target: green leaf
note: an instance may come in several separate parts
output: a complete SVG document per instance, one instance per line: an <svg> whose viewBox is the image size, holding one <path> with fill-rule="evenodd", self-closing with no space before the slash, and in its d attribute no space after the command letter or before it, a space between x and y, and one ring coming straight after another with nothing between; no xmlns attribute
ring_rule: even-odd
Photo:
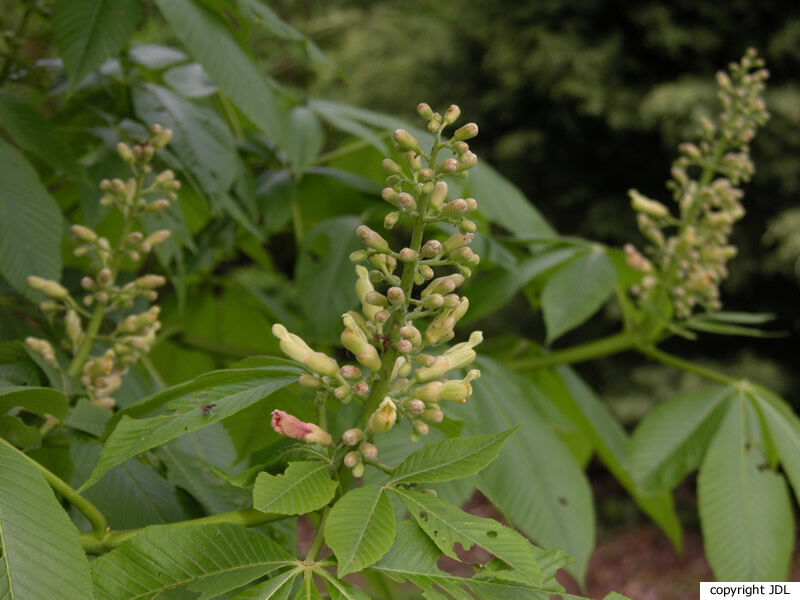
<svg viewBox="0 0 800 600"><path fill-rule="evenodd" d="M219 393L224 393L225 390L232 391L252 380L272 372L281 375L288 373L299 375L305 372L297 367L297 363L281 357L258 357L262 359L258 365L212 371L201 375L189 381L178 384L131 404L114 414L106 427L105 437L110 433L123 416L136 417L144 416L157 410L172 401L178 401L182 398L206 398L210 390L214 389Z"/></svg>
<svg viewBox="0 0 800 600"><path fill-rule="evenodd" d="M760 425L752 407L744 394L740 393L733 400L718 431L709 448L698 475L698 505L706 555L717 579L721 581L784 581L788 573L795 539L793 512L785 481L770 469L761 450L763 442Z"/></svg>
<svg viewBox="0 0 800 600"><path fill-rule="evenodd" d="M521 425L517 425L500 433L442 440L425 446L412 454L399 465L387 485L402 483L427 483L444 482L469 476L479 472L495 459L509 438Z"/></svg>
<svg viewBox="0 0 800 600"><path fill-rule="evenodd" d="M55 44L63 61L70 84L74 87L99 66L107 57L121 49L135 30L140 16L140 0L56 0L52 8L51 19Z"/></svg>
<svg viewBox="0 0 800 600"><path fill-rule="evenodd" d="M549 278L543 289L541 299L543 315L547 331L547 343L549 344L563 334L584 322L600 308L612 293L616 279L616 272L609 258L601 248L582 255L563 266Z"/></svg>
<svg viewBox="0 0 800 600"><path fill-rule="evenodd" d="M500 363L483 358L478 365L483 375L472 383L474 392L468 402L466 419L472 431L484 429L499 429L522 423L519 432L513 436L491 467L480 472L478 487L513 525L545 548L559 548L576 560L568 569L579 581L583 580L595 539L595 517L591 490L587 478L570 451L552 429L545 416L537 410L536 404L550 402L535 385L503 367ZM509 485L509 473L525 473L514 485Z"/></svg>
<svg viewBox="0 0 800 600"><path fill-rule="evenodd" d="M218 89L210 80L208 75L200 64L196 63L190 63L188 64L176 66L170 69L163 74L163 80L183 97L188 98L202 98L210 96L217 93Z"/></svg>
<svg viewBox="0 0 800 600"><path fill-rule="evenodd" d="M174 32L196 61L202 64L209 76L250 120L279 146L283 146L285 141L284 122L276 95L267 79L250 56L243 50L231 35L231 28L199 4L188 0L156 0L157 5Z"/></svg>
<svg viewBox="0 0 800 600"><path fill-rule="evenodd" d="M291 593L295 578L300 574L300 569L296 569L291 571L287 571L267 581L261 583L239 594L234 595L231 600L287 600Z"/></svg>
<svg viewBox="0 0 800 600"><path fill-rule="evenodd" d="M289 115L289 122L290 132L286 140L286 151L295 176L299 178L312 163L322 148L324 141L324 134L322 127L314 113L305 106L298 106L293 109Z"/></svg>
<svg viewBox="0 0 800 600"><path fill-rule="evenodd" d="M42 437L38 427L24 423L20 417L8 415L0 415L0 437L8 441L17 448L29 450L27 449L39 448L41 445Z"/></svg>
<svg viewBox="0 0 800 600"><path fill-rule="evenodd" d="M716 386L663 402L646 416L633 433L629 449L629 470L637 486L645 493L656 494L670 491L687 475L699 466L711 440L714 436L725 412L731 388L725 386Z"/></svg>
<svg viewBox="0 0 800 600"><path fill-rule="evenodd" d="M207 194L212 197L224 193L230 188L236 171L235 156L235 141L228 127L215 111L182 98L163 87L147 83L133 88L134 107L139 118L147 124L158 123L173 130L174 134L170 147L178 156L187 169L196 177Z"/></svg>
<svg viewBox="0 0 800 600"><path fill-rule="evenodd" d="M395 535L395 517L391 502L384 492L383 488L375 486L366 486L350 490L334 505L325 524L324 534L326 542L334 552L338 561L338 576L342 577L347 574L359 571L379 560L391 548Z"/></svg>
<svg viewBox="0 0 800 600"><path fill-rule="evenodd" d="M55 131L51 123L42 115L40 111L26 99L0 89L0 125L17 144L24 149L35 154L51 167L76 177L80 177L84 174L82 169L75 159L74 154L65 142Z"/></svg>
<svg viewBox="0 0 800 600"><path fill-rule="evenodd" d="M579 249L573 247L549 249L523 260L512 268L507 270L503 269L496 270L470 284L469 292L471 300L469 309L463 321L467 322L481 318L496 311L510 300L526 285L535 277L575 256Z"/></svg>
<svg viewBox="0 0 800 600"><path fill-rule="evenodd" d="M193 496L205 509L210 514L217 514L247 508L250 504L250 493L228 483L214 472L214 466L204 459L179 449L174 442L164 446L158 450L158 454L162 459L167 468L167 479Z"/></svg>
<svg viewBox="0 0 800 600"><path fill-rule="evenodd" d="M691 317L681 322L689 329L722 335L729 335L760 338L770 338L787 336L786 332L776 331L767 331L747 326L735 325L722 322L694 317Z"/></svg>
<svg viewBox="0 0 800 600"><path fill-rule="evenodd" d="M216 423L250 406L285 386L296 382L296 375L287 376L291 372L280 368L265 367L260 369L243 369L247 374L229 383L181 395L173 401L175 413L143 419L133 419L124 415L106 441L99 460L88 480L83 484L82 489L88 488L112 467L125 461L145 451L163 444L188 432L195 431ZM268 427L267 416L264 416L264 428ZM175 386L184 389L191 386ZM168 389L161 394L169 394Z"/></svg>
<svg viewBox="0 0 800 600"><path fill-rule="evenodd" d="M638 491L632 478L624 466L627 457L629 440L623 428L614 418L610 411L583 381L569 367L560 367L554 370L544 369L537 370L533 375L537 384L569 419L579 427L585 437L590 440L601 461L628 492L640 508L654 520L678 549L682 546L682 530L674 508L672 497L668 493L655 496L646 496Z"/></svg>
<svg viewBox="0 0 800 600"><path fill-rule="evenodd" d="M96 600L130 600L155 597L165 590L190 584L194 590L204 592L205 598L211 598L239 587L294 563L294 558L266 536L242 526L225 523L216 523L207 525L181 524L148 527L107 554L96 559L92 564Z"/></svg>
<svg viewBox="0 0 800 600"><path fill-rule="evenodd" d="M274 476L267 473L261 473L256 480L253 492L253 505L257 510L267 513L277 513L290 515L305 514L318 510L330 502L337 488L337 483L331 479L328 471L331 465L325 462L290 462L284 474Z"/></svg>
<svg viewBox="0 0 800 600"><path fill-rule="evenodd" d="M543 576L538 565L537 556L533 546L521 535L491 519L476 517L465 512L453 505L427 494L399 488L389 488L399 497L419 526L446 555L458 560L454 548L455 544L460 544L467 551L475 544L485 549L513 569L516 575L514 580L537 586L543 584Z"/></svg>
<svg viewBox="0 0 800 600"><path fill-rule="evenodd" d="M65 419L69 405L69 399L61 392L51 388L19 386L0 386L0 414L6 413L10 410L17 407L42 416L49 414L59 419Z"/></svg>
<svg viewBox="0 0 800 600"><path fill-rule="evenodd" d="M85 600L93 597L89 565L81 546L78 532L60 505L46 481L29 459L6 443L0 442L0 597L7 599L34 599L57 598L61 600Z"/></svg>
<svg viewBox="0 0 800 600"><path fill-rule="evenodd" d="M40 181L36 172L20 153L0 138L0 273L15 290L29 299L36 301L40 295L29 288L26 282L28 276L35 275L49 279L59 279L61 270L60 242L62 233L62 218L58 207Z"/></svg>
<svg viewBox="0 0 800 600"><path fill-rule="evenodd" d="M624 595L617 592L612 592L604 596L603 600L631 600L631 599Z"/></svg>
<svg viewBox="0 0 800 600"><path fill-rule="evenodd" d="M106 424L112 415L105 409L94 404L86 398L81 398L71 410L69 416L63 421L68 426L90 434L96 437L101 436L104 430Z"/></svg>
<svg viewBox="0 0 800 600"><path fill-rule="evenodd" d="M782 467L794 490L796 498L800 501L800 419L786 402L770 391L760 386L749 384L748 392L755 401L757 408L764 419L771 439L778 452Z"/></svg>
<svg viewBox="0 0 800 600"><path fill-rule="evenodd" d="M554 580L556 568L549 570L547 580L541 588L548 592L537 593L537 589L502 580L482 578L483 570L478 567L478 574L471 578L458 577L437 568L436 564L441 556L440 550L412 519L398 523L396 540L389 552L376 564L370 570L379 572L397 582L409 581L423 590L427 597L436 589L444 590L455 598L472 598L463 591L468 590L478 598L489 600L527 600L532 599L547 600L551 593L556 593L564 588Z"/></svg>
<svg viewBox="0 0 800 600"><path fill-rule="evenodd" d="M308 322L307 330L319 338L337 340L341 329L341 315L353 307L356 301L353 292L356 276L352 265L348 259L349 254L362 247L354 231L360 222L357 217L346 216L324 221L318 224L308 232L300 249L295 271L295 279L297 287L299 303L305 314ZM319 302L322 297L325 301Z"/></svg>
<svg viewBox="0 0 800 600"><path fill-rule="evenodd" d="M500 225L512 233L537 235L545 237L553 237L557 234L541 214L516 186L501 175L485 161L480 161L470 172L469 178L465 182L461 193L465 197L470 194L479 200L479 211L491 221Z"/></svg>
<svg viewBox="0 0 800 600"><path fill-rule="evenodd" d="M110 526L116 529L130 529L154 524L175 522L187 518L186 513L178 500L178 491L174 485L165 479L152 467L144 464L137 459L132 459L113 468L95 485L83 494L106 516ZM76 486L88 476L100 453L100 446L89 442L82 436L74 436L71 440L69 451L74 467L71 483ZM84 530L88 528L88 521L73 512L80 528Z"/></svg>

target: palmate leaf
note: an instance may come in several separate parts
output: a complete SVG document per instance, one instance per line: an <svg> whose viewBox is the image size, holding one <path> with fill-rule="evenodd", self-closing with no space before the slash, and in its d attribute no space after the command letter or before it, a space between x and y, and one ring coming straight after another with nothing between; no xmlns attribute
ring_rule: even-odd
<svg viewBox="0 0 800 600"><path fill-rule="evenodd" d="M291 134L286 141L286 151L295 176L299 179L315 158L322 148L324 141L324 132L316 115L308 107L300 106L294 108L289 115L289 123Z"/></svg>
<svg viewBox="0 0 800 600"><path fill-rule="evenodd" d="M88 562L81 546L78 532L61 506L43 477L29 459L3 441L0 441L0 598L12 600L55 598L66 600L85 600L92 597L92 587Z"/></svg>
<svg viewBox="0 0 800 600"><path fill-rule="evenodd" d="M36 172L23 156L0 138L0 273L17 292L34 301L41 295L27 286L27 276L34 275L50 279L59 279L61 270L60 246L62 217L59 208L40 181Z"/></svg>
<svg viewBox="0 0 800 600"><path fill-rule="evenodd" d="M295 569L280 574L273 578L258 584L247 590L232 597L232 600L288 600L293 589L294 581L301 571L300 569Z"/></svg>
<svg viewBox="0 0 800 600"><path fill-rule="evenodd" d="M616 272L612 262L601 248L581 255L560 268L549 278L543 289L541 297L542 310L547 331L547 344L584 322L598 310L612 293L616 279Z"/></svg>
<svg viewBox="0 0 800 600"><path fill-rule="evenodd" d="M399 497L419 526L430 538L442 552L454 559L459 559L453 547L458 543L467 550L475 544L485 549L513 570L513 580L535 586L542 585L544 578L538 564L536 552L530 542L514 531L491 519L476 517L465 512L455 506L428 494L416 492L400 488L389 488Z"/></svg>
<svg viewBox="0 0 800 600"><path fill-rule="evenodd" d="M140 0L55 0L52 9L52 24L55 43L63 62L70 83L73 87L80 82L109 56L122 48L136 28L140 13Z"/></svg>
<svg viewBox="0 0 800 600"><path fill-rule="evenodd" d="M291 462L283 475L271 475L267 473L261 473L256 480L253 492L253 505L257 510L268 513L277 513L290 515L310 513L323 507L332 499L337 488L337 484L327 472L331 466L328 462Z"/></svg>
<svg viewBox="0 0 800 600"><path fill-rule="evenodd" d="M258 578L295 564L294 558L266 536L242 526L225 523L210 524L179 524L148 527L107 554L96 559L92 564L96 600L118 600L151 599L168 589L186 585L210 598L240 587Z"/></svg>
<svg viewBox="0 0 800 600"><path fill-rule="evenodd" d="M654 496L647 496L638 491L632 478L625 467L629 441L627 434L608 409L586 384L569 367L560 367L556 369L540 369L533 374L534 380L563 413L579 427L583 435L589 439L601 461L628 492L640 508L654 520L678 549L682 544L682 530L674 506L672 497L668 494L661 494Z"/></svg>
<svg viewBox="0 0 800 600"><path fill-rule="evenodd" d="M582 581L595 540L595 525L594 508L588 479L570 451L552 429L545 415L536 410L536 403L544 404L550 402L536 386L494 361L481 358L479 365L483 376L473 383L474 393L465 407L465 417L472 431L509 427L516 423L522 423L521 429L510 440L491 467L482 471L478 478L478 487L514 525L545 548L560 548L576 560L567 570ZM508 473L524 473L525 477L509 486Z"/></svg>
<svg viewBox="0 0 800 600"><path fill-rule="evenodd" d="M367 486L350 490L336 503L331 511L325 524L324 534L326 542L333 551L338 561L338 576L342 577L346 574L359 571L380 559L391 548L395 535L395 517L391 502L386 495L383 488L376 486Z"/></svg>
<svg viewBox="0 0 800 600"><path fill-rule="evenodd" d="M646 493L658 494L670 491L688 474L699 466L727 408L727 402L732 390L725 386L715 386L710 388L665 401L648 414L633 433L630 445L628 463L631 474L637 486Z"/></svg>
<svg viewBox="0 0 800 600"><path fill-rule="evenodd" d="M202 65L209 76L246 116L281 148L285 140L284 121L275 92L250 56L242 49L231 35L229 27L201 5L190 0L156 0L156 4L174 32L192 56Z"/></svg>
<svg viewBox="0 0 800 600"><path fill-rule="evenodd" d="M795 537L794 521L789 494L784 479L771 470L762 451L764 442L759 421L751 402L740 390L732 400L723 421L709 447L698 474L698 505L706 555L717 579L721 581L783 581L788 573Z"/></svg>
<svg viewBox="0 0 800 600"><path fill-rule="evenodd" d="M567 561L561 560L553 563L553 567L544 573L545 583L537 588L509 581L487 577L490 573L479 572L477 576L470 578L457 577L437 568L436 564L442 554L440 550L412 519L398 523L396 540L389 552L375 565L369 570L378 572L398 582L409 581L422 589L426 596L437 590L447 592L448 597L470 600L474 597L490 600L549 600L551 595L563 589L555 580L555 571Z"/></svg>
<svg viewBox="0 0 800 600"><path fill-rule="evenodd" d="M124 415L105 443L98 462L82 489L88 488L111 468L145 451L163 444L184 434L209 426L235 414L268 396L279 389L296 382L295 370L278 367L263 367L251 369L236 369L236 375L228 378L222 374L205 381L220 380L225 383L199 391L191 386L175 386L184 390L193 390L173 398L176 413L143 419L133 419ZM268 427L268 416L264 415L264 426ZM171 392L167 389L163 394L169 397Z"/></svg>
<svg viewBox="0 0 800 600"><path fill-rule="evenodd" d="M472 475L480 471L495 459L509 437L515 433L519 425L501 433L448 439L426 445L406 458L393 473L387 485L402 483L430 483L450 481Z"/></svg>
<svg viewBox="0 0 800 600"><path fill-rule="evenodd" d="M793 488L796 497L800 502L800 419L785 401L763 387L750 384L746 391L754 401L759 412L763 417L772 443L776 449L783 469Z"/></svg>

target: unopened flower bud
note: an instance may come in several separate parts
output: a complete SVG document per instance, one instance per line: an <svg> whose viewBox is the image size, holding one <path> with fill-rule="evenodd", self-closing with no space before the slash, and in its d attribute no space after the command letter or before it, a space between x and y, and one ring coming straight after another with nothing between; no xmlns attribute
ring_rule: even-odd
<svg viewBox="0 0 800 600"><path fill-rule="evenodd" d="M431 280L434 276L434 271L430 266L426 265L421 265L419 268L419 273L422 277L423 281Z"/></svg>
<svg viewBox="0 0 800 600"><path fill-rule="evenodd" d="M417 398L413 398L406 403L406 407L409 412L414 415L420 415L424 412L425 408L425 402Z"/></svg>
<svg viewBox="0 0 800 600"><path fill-rule="evenodd" d="M388 243L385 239L372 229L364 225L360 225L356 231L358 236L367 247L382 252L389 252L390 250Z"/></svg>
<svg viewBox="0 0 800 600"><path fill-rule="evenodd" d="M442 422L444 418L444 414L442 410L438 409L431 409L423 411L422 415L423 418L432 423L438 424Z"/></svg>
<svg viewBox="0 0 800 600"><path fill-rule="evenodd" d="M352 469L352 473L353 477L357 479L362 477L364 473L365 469L364 465L363 463L359 463Z"/></svg>
<svg viewBox="0 0 800 600"><path fill-rule="evenodd" d="M471 152L467 152L459 157L458 166L458 171L464 171L468 170L472 168L477 164L478 158L475 154Z"/></svg>
<svg viewBox="0 0 800 600"><path fill-rule="evenodd" d="M395 226L399 219L401 213L395 212L390 212L385 216L384 221L384 227L387 229L391 229Z"/></svg>
<svg viewBox="0 0 800 600"><path fill-rule="evenodd" d="M396 421L397 415L396 406L390 398L386 397L380 404L376 411L371 414L368 420L368 427L371 432L376 433L384 433L392 428Z"/></svg>
<svg viewBox="0 0 800 600"><path fill-rule="evenodd" d="M422 298L421 303L424 308L433 309L440 307L444 304L444 297L438 293L434 293L429 295Z"/></svg>
<svg viewBox="0 0 800 600"><path fill-rule="evenodd" d="M145 238L143 244L147 244L150 248L154 248L167 240L171 236L171 232L168 230L160 230L151 234Z"/></svg>
<svg viewBox="0 0 800 600"><path fill-rule="evenodd" d="M344 465L349 468L352 468L359 464L360 460L359 452L355 451L349 451L345 456L343 460Z"/></svg>
<svg viewBox="0 0 800 600"><path fill-rule="evenodd" d="M358 367L351 365L345 365L340 368L340 372L343 377L350 380L357 379L361 378L361 371Z"/></svg>
<svg viewBox="0 0 800 600"><path fill-rule="evenodd" d="M119 142L116 147L116 150L120 158L124 161L128 163L134 162L135 158L134 154L130 147L126 144L122 142Z"/></svg>
<svg viewBox="0 0 800 600"><path fill-rule="evenodd" d="M421 250L422 256L427 258L431 258L436 256L441 253L443 247L442 243L435 239L431 239L426 242L423 246Z"/></svg>
<svg viewBox="0 0 800 600"><path fill-rule="evenodd" d="M442 244L442 250L446 253L450 253L458 249L470 245L474 239L474 234L463 234L459 233L453 235Z"/></svg>
<svg viewBox="0 0 800 600"><path fill-rule="evenodd" d="M407 263L412 262L416 260L418 256L416 252L410 248L403 248L399 253L399 258L402 262Z"/></svg>
<svg viewBox="0 0 800 600"><path fill-rule="evenodd" d="M656 201L648 199L637 191L638 190L631 189L628 193L631 200L631 204L635 211L640 212L655 218L663 218L669 215L667 208L662 204Z"/></svg>
<svg viewBox="0 0 800 600"><path fill-rule="evenodd" d="M447 197L448 189L447 183L443 181L438 181L435 185L433 190L430 196L430 203L433 208L437 209L443 204Z"/></svg>
<svg viewBox="0 0 800 600"><path fill-rule="evenodd" d="M450 141L461 141L470 139L476 137L478 134L478 128L477 124L473 123L467 123L455 131Z"/></svg>
<svg viewBox="0 0 800 600"><path fill-rule="evenodd" d="M457 121L461 113L461 108L454 104L448 108L443 117L443 121L445 125L449 125Z"/></svg>
<svg viewBox="0 0 800 600"><path fill-rule="evenodd" d="M354 393L358 396L363 398L367 396L369 392L369 387L367 383L362 381L356 384L353 388Z"/></svg>
<svg viewBox="0 0 800 600"><path fill-rule="evenodd" d="M149 274L138 278L135 281L135 287L142 289L153 289L165 285L166 279L162 276L153 274Z"/></svg>
<svg viewBox="0 0 800 600"><path fill-rule="evenodd" d="M347 385L342 385L337 387L334 391L334 396L344 404L350 401L352 394L352 389Z"/></svg>
<svg viewBox="0 0 800 600"><path fill-rule="evenodd" d="M374 290L370 290L365 294L364 299L365 302L372 305L384 307L388 305L388 301L386 297L382 294Z"/></svg>
<svg viewBox="0 0 800 600"><path fill-rule="evenodd" d="M471 248L467 247L463 247L454 251L450 254L450 258L454 261L460 263L470 263L475 255Z"/></svg>
<svg viewBox="0 0 800 600"><path fill-rule="evenodd" d="M438 168L440 172L451 174L456 172L458 168L459 164L457 160L452 158L448 158L443 161L439 164Z"/></svg>
<svg viewBox="0 0 800 600"><path fill-rule="evenodd" d="M318 425L301 421L296 417L281 410L276 409L272 411L271 425L273 430L282 435L295 439L302 440L308 443L317 443L323 445L332 445L332 439L330 434L321 429Z"/></svg>
<svg viewBox="0 0 800 600"><path fill-rule="evenodd" d="M89 243L94 242L97 238L97 234L91 229L82 225L71 225L71 231L75 238L80 241Z"/></svg>
<svg viewBox="0 0 800 600"><path fill-rule="evenodd" d="M168 200L164 199L158 199L146 205L145 210L148 212L162 212L167 209L168 209L170 204Z"/></svg>
<svg viewBox="0 0 800 600"><path fill-rule="evenodd" d="M381 192L381 197L387 202L394 205L397 205L397 199L398 195L397 191L390 187L385 187Z"/></svg>
<svg viewBox="0 0 800 600"><path fill-rule="evenodd" d="M388 288L386 296L390 304L394 305L398 305L403 303L405 299L405 296L402 288L395 286Z"/></svg>
<svg viewBox="0 0 800 600"><path fill-rule="evenodd" d="M413 351L413 345L408 339L402 339L397 342L396 347L398 351L402 354L407 354Z"/></svg>
<svg viewBox="0 0 800 600"><path fill-rule="evenodd" d="M367 259L369 255L367 251L359 250L360 251L355 251L350 254L349 257L350 262L354 263L358 263L362 262Z"/></svg>
<svg viewBox="0 0 800 600"><path fill-rule="evenodd" d="M378 454L378 449L372 443L365 442L358 448L362 456L367 459L375 459Z"/></svg>
<svg viewBox="0 0 800 600"><path fill-rule="evenodd" d="M399 175L403 173L402 167L397 163L393 160L389 158L384 158L381 164L384 170L389 173Z"/></svg>
<svg viewBox="0 0 800 600"><path fill-rule="evenodd" d="M165 129L157 135L152 138L151 143L154 148L159 149L165 147L171 140L173 136L173 133L171 129Z"/></svg>
<svg viewBox="0 0 800 600"><path fill-rule="evenodd" d="M409 132L403 129L396 129L393 135L395 141L398 149L400 152L415 151L419 152L419 142Z"/></svg>
<svg viewBox="0 0 800 600"><path fill-rule="evenodd" d="M445 352L445 356L450 360L450 368L455 369L466 367L475 360L476 354L473 347L479 344L483 341L483 336L481 331L475 331L470 336L468 342L463 342L454 346Z"/></svg>
<svg viewBox="0 0 800 600"><path fill-rule="evenodd" d="M345 431L342 435L342 440L345 445L350 446L354 446L360 442L363 438L363 431L358 428L352 428Z"/></svg>
<svg viewBox="0 0 800 600"><path fill-rule="evenodd" d="M69 309L66 314L64 323L65 325L65 331L69 340L74 348L80 345L83 338L83 332L80 318L75 310Z"/></svg>
<svg viewBox="0 0 800 600"><path fill-rule="evenodd" d="M56 300L63 300L67 298L69 294L67 289L57 282L50 280L46 280L42 286L38 289L51 299Z"/></svg>
<svg viewBox="0 0 800 600"><path fill-rule="evenodd" d="M416 209L417 205L415 198L410 194L406 192L403 192L397 195L397 205L402 209L406 211L412 211Z"/></svg>
<svg viewBox="0 0 800 600"><path fill-rule="evenodd" d="M298 377L298 384L305 388L312 389L319 389L323 387L323 384L319 377L308 374L303 374Z"/></svg>
<svg viewBox="0 0 800 600"><path fill-rule="evenodd" d="M442 216L447 217L456 217L464 215L468 209L467 202L463 199L456 199L449 202L442 207L441 212Z"/></svg>
<svg viewBox="0 0 800 600"><path fill-rule="evenodd" d="M477 225L472 221L467 219L463 219L458 225L459 230L464 233L473 233L477 231Z"/></svg>
<svg viewBox="0 0 800 600"><path fill-rule="evenodd" d="M465 153L469 150L469 146L466 142L462 141L457 141L452 144L453 150L456 154L460 155Z"/></svg>
<svg viewBox="0 0 800 600"><path fill-rule="evenodd" d="M423 421L418 420L413 422L413 427L416 433L423 436L429 434L429 428L428 424Z"/></svg>
<svg viewBox="0 0 800 600"><path fill-rule="evenodd" d="M426 103L420 103L417 107L417 112L422 118L430 121L433 120L433 112L430 106Z"/></svg>
<svg viewBox="0 0 800 600"><path fill-rule="evenodd" d="M452 368L450 358L445 355L435 357L430 365L419 368L415 373L415 379L420 382L424 382L433 380L443 376L448 371Z"/></svg>

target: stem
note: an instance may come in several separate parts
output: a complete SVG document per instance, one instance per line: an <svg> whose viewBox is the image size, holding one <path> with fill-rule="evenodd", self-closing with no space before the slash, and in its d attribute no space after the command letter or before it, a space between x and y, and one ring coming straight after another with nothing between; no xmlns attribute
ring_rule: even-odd
<svg viewBox="0 0 800 600"><path fill-rule="evenodd" d="M73 506L81 512L87 519L90 523L96 535L102 535L107 532L108 526L105 518L99 510L91 502L84 498L75 490L60 478L45 467L15 447L4 439L0 438L1 442L25 458L42 474L49 485Z"/></svg>
<svg viewBox="0 0 800 600"><path fill-rule="evenodd" d="M307 563L314 562L324 542L324 526L330 511L330 507L326 506L322 510L320 521L311 545L309 548L304 560Z"/></svg>
<svg viewBox="0 0 800 600"><path fill-rule="evenodd" d="M68 368L67 373L70 377L77 377L80 373L87 359L92 346L98 333L105 314L106 303L98 303L87 326L87 329L83 340Z"/></svg>
<svg viewBox="0 0 800 600"><path fill-rule="evenodd" d="M242 525L247 527L259 525L284 519L289 517L285 515L265 513L250 508L180 522L180 524L190 525L203 524L228 523ZM108 532L105 536L92 533L82 534L81 539L84 550L90 554L101 554L109 551L118 546L123 542L140 532L143 528Z"/></svg>
<svg viewBox="0 0 800 600"><path fill-rule="evenodd" d="M738 380L708 368L700 366L696 363L685 360L660 350L654 346L649 344L639 344L634 348L639 352L664 364L669 365L688 372L694 373L702 377L727 385L734 385Z"/></svg>
<svg viewBox="0 0 800 600"><path fill-rule="evenodd" d="M546 355L516 360L511 363L511 367L515 369L534 369L550 367L562 364L571 364L599 358L618 353L634 348L636 344L636 337L630 332L622 332L597 340L569 348Z"/></svg>

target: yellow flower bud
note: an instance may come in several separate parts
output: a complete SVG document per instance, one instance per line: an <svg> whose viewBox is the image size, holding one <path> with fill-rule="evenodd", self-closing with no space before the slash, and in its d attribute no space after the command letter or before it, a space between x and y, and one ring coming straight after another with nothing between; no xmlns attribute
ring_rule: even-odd
<svg viewBox="0 0 800 600"><path fill-rule="evenodd" d="M396 406L390 398L386 397L380 404L377 409L368 419L368 429L374 433L384 433L390 430L396 422L397 416Z"/></svg>

